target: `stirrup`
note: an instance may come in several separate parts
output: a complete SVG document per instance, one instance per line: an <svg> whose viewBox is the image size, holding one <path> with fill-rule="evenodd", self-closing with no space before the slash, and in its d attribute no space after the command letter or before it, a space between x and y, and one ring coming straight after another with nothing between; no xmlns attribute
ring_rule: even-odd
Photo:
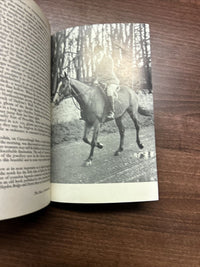
<svg viewBox="0 0 200 267"><path fill-rule="evenodd" d="M81 115L79 119L80 120L86 120L83 118L85 117Z"/></svg>

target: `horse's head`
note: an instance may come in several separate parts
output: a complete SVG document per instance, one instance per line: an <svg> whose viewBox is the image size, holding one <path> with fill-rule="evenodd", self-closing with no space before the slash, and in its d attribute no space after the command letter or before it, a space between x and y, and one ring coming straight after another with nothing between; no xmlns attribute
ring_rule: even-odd
<svg viewBox="0 0 200 267"><path fill-rule="evenodd" d="M65 72L65 76L63 78L61 75L60 80L57 91L54 97L53 102L56 106L57 105L64 99L70 96L71 96L71 86L70 79L66 73Z"/></svg>

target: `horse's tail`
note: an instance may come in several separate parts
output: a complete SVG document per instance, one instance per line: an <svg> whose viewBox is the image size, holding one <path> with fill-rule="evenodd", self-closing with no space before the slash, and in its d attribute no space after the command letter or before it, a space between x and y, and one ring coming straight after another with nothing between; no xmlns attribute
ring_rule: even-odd
<svg viewBox="0 0 200 267"><path fill-rule="evenodd" d="M138 107L138 111L141 115L153 117L153 110L147 110L140 106Z"/></svg>

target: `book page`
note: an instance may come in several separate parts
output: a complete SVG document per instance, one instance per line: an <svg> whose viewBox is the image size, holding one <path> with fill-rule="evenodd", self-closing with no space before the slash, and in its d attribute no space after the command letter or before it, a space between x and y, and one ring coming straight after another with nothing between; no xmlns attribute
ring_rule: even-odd
<svg viewBox="0 0 200 267"><path fill-rule="evenodd" d="M4 0L0 2L0 115L0 219L4 219L18 216L33 212L47 205L50 200L50 30L48 22L36 4L31 0Z"/></svg>
<svg viewBox="0 0 200 267"><path fill-rule="evenodd" d="M51 201L78 203L100 203L133 202L158 200L158 190L153 109L153 92L151 72L150 30L147 24L117 23L109 24L89 25L67 29L52 36L52 142Z"/></svg>

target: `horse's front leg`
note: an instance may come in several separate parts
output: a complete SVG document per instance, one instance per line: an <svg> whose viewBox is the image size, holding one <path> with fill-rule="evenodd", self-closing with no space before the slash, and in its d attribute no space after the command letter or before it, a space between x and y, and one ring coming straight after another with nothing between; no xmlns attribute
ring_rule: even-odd
<svg viewBox="0 0 200 267"><path fill-rule="evenodd" d="M93 126L85 122L85 127L84 132L83 141L88 144L91 145L90 141L88 140L88 136L92 127Z"/></svg>
<svg viewBox="0 0 200 267"><path fill-rule="evenodd" d="M87 160L86 161L86 166L90 166L92 163L94 151L95 145L96 147L98 142L97 141L100 125L100 124L98 120L97 119L94 125L93 137L91 143L91 148L89 156Z"/></svg>
<svg viewBox="0 0 200 267"><path fill-rule="evenodd" d="M83 140L84 142L90 145L92 145L92 143L88 140L88 136L92 127L93 126L87 123L85 123L85 126ZM96 142L95 146L99 148L100 149L104 148L103 147L103 144L102 144L98 142Z"/></svg>

